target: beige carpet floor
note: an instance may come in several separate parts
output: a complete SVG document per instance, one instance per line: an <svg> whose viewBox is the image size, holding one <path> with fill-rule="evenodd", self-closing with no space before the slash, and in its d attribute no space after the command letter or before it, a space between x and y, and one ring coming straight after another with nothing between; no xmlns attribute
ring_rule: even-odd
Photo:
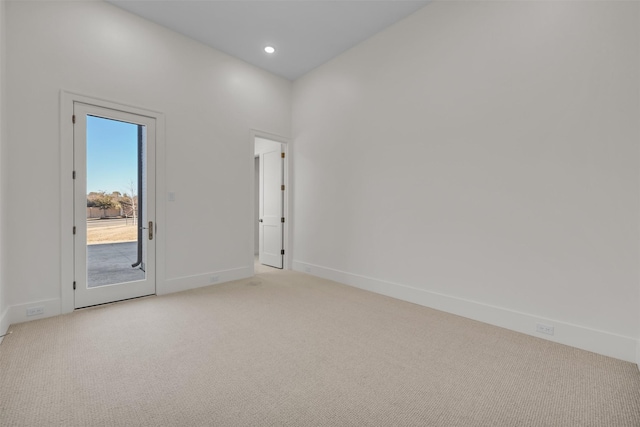
<svg viewBox="0 0 640 427"><path fill-rule="evenodd" d="M11 426L518 426L640 426L640 373L634 365L298 273L272 270L248 279L160 297L151 297L82 310L68 315L15 325L0 347L0 426Z"/></svg>

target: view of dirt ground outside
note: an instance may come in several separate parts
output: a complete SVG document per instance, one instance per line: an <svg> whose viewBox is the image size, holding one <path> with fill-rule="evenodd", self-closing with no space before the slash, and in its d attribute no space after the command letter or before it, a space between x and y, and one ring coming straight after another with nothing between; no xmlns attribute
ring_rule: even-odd
<svg viewBox="0 0 640 427"><path fill-rule="evenodd" d="M116 221L108 220L87 220L88 225L87 232L87 245L96 244L111 243L132 242L137 240L137 229L136 225L132 224L132 218L128 221L130 225L126 224L124 219L121 219L121 223L113 223Z"/></svg>

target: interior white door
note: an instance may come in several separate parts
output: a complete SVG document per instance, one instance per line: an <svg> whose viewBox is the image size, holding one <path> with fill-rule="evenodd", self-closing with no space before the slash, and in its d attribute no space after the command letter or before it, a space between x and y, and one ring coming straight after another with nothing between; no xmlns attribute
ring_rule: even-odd
<svg viewBox="0 0 640 427"><path fill-rule="evenodd" d="M155 152L156 125L154 118L76 102L74 108L74 303L78 308L154 294L156 290L155 277ZM92 218L95 208L88 209L90 204L97 205L99 219ZM107 187L98 190L87 185Z"/></svg>
<svg viewBox="0 0 640 427"><path fill-rule="evenodd" d="M259 260L261 264L283 269L283 216L284 195L283 182L284 160L282 156L282 149L280 144L274 144L274 149L260 154L260 191L259 204L260 208L259 231Z"/></svg>

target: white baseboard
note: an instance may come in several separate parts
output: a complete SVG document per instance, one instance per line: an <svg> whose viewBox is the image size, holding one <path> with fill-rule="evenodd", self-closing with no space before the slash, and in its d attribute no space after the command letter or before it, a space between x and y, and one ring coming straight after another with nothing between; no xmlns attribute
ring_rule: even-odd
<svg viewBox="0 0 640 427"><path fill-rule="evenodd" d="M372 278L294 260L292 269L362 289L486 323L533 336L634 363L640 363L640 343L637 339L542 317L468 300ZM536 332L536 323L554 326L554 335L550 336Z"/></svg>
<svg viewBox="0 0 640 427"><path fill-rule="evenodd" d="M640 370L640 340L638 340L636 347L636 363L639 370Z"/></svg>
<svg viewBox="0 0 640 427"><path fill-rule="evenodd" d="M8 319L10 324L14 324L34 320L60 315L61 313L61 301L59 297L54 299L51 299L35 301L29 303L16 305L9 307L8 312ZM43 314L28 316L26 315L27 309L33 307L43 307L44 309Z"/></svg>
<svg viewBox="0 0 640 427"><path fill-rule="evenodd" d="M9 329L10 324L9 319L9 308L5 308L4 312L0 313L0 335L3 335L7 333ZM4 338L5 337L0 337L0 344L1 344Z"/></svg>
<svg viewBox="0 0 640 427"><path fill-rule="evenodd" d="M252 277L254 275L253 266L247 266L226 270L222 270L203 274L167 279L162 284L158 283L156 289L157 295L167 294L202 287L220 284L226 282ZM218 278L214 282L213 278Z"/></svg>

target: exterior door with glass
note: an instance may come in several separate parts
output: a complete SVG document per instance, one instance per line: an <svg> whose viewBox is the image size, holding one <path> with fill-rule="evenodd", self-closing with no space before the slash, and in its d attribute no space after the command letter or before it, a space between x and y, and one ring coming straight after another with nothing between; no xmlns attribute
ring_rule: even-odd
<svg viewBox="0 0 640 427"><path fill-rule="evenodd" d="M78 308L154 294L156 290L155 279L155 152L156 124L154 118L74 101L73 123L74 156L74 307Z"/></svg>

